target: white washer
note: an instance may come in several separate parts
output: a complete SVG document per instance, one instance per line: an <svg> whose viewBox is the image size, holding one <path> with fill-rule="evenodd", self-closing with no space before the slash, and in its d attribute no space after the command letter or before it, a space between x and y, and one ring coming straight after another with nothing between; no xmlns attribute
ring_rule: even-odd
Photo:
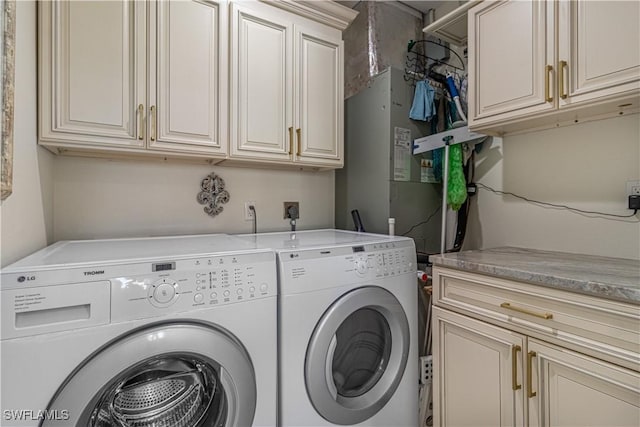
<svg viewBox="0 0 640 427"><path fill-rule="evenodd" d="M360 425L373 426L418 426L418 369L416 259L414 242L408 238L330 230L320 230L291 233L272 233L240 236L261 247L274 249L278 254L279 300L279 423L284 426Z"/></svg>
<svg viewBox="0 0 640 427"><path fill-rule="evenodd" d="M277 291L275 254L225 234L158 238L58 242L2 270L1 295L1 321L2 424L14 426L152 426L272 426L276 424L277 350Z"/></svg>

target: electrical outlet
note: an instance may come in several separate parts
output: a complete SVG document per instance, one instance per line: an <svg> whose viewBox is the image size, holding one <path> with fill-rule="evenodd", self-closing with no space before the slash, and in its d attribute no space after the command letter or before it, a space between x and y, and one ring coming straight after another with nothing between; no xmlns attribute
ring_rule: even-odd
<svg viewBox="0 0 640 427"><path fill-rule="evenodd" d="M253 206L255 210L256 205L255 201L246 201L244 205L244 217L245 221L253 221L255 218L255 212L248 207Z"/></svg>
<svg viewBox="0 0 640 427"><path fill-rule="evenodd" d="M627 181L626 186L626 192L627 196L636 195L640 195L640 181Z"/></svg>
<svg viewBox="0 0 640 427"><path fill-rule="evenodd" d="M426 384L431 383L433 375L433 370L432 363L433 365L432 355L424 356L419 358L419 365L420 369L419 376L420 374L419 380L420 384Z"/></svg>
<svg viewBox="0 0 640 427"><path fill-rule="evenodd" d="M291 218L289 211L290 208L294 208L297 213L297 216L293 219L298 219L300 216L299 206L299 202L295 201L297 202L283 202L284 206L284 219L287 219Z"/></svg>

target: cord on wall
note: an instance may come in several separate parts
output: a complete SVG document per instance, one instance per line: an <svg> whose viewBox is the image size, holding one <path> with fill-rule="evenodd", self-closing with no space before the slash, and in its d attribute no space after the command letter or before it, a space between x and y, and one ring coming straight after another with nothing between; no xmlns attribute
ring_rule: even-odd
<svg viewBox="0 0 640 427"><path fill-rule="evenodd" d="M252 220L253 228L253 232L254 234L257 233L257 213L254 205L249 205L249 211L250 209L253 213L253 222Z"/></svg>
<svg viewBox="0 0 640 427"><path fill-rule="evenodd" d="M427 219L423 221L412 226L408 231L404 232L401 236L407 236L411 231L415 229L415 228L427 223L440 211L441 207L440 204L428 217Z"/></svg>
<svg viewBox="0 0 640 427"><path fill-rule="evenodd" d="M597 217L590 216L590 218L594 218L616 220L619 218L629 218L633 217L637 214L638 210L634 210L633 214L627 215L620 215L595 211L591 211L583 210L564 205L545 202L535 200L513 193L494 189L482 183L476 183L478 188L501 195L506 195L520 199L533 204L567 210L574 213L589 215L597 215ZM624 222L635 223L640 221L640 219L635 221L622 221Z"/></svg>

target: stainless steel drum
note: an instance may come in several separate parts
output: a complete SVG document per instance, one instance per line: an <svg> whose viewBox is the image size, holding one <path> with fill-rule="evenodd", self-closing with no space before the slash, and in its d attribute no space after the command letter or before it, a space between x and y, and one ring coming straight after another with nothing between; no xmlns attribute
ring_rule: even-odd
<svg viewBox="0 0 640 427"><path fill-rule="evenodd" d="M213 367L199 360L190 360L183 357L164 357L147 361L129 370L121 375L104 390L98 404L91 417L90 426L101 427L182 427L215 426L221 424L225 417L225 402L223 390L218 386L217 375Z"/></svg>

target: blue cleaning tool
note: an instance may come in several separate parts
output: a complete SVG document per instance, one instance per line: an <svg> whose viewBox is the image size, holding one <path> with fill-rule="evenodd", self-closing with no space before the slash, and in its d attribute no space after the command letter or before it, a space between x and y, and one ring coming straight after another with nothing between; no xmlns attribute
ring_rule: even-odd
<svg viewBox="0 0 640 427"><path fill-rule="evenodd" d="M446 81L449 92L454 101L459 115L463 122L467 122L467 119L464 113L461 105L460 100L459 94L454 82L453 76L449 71L446 76Z"/></svg>

